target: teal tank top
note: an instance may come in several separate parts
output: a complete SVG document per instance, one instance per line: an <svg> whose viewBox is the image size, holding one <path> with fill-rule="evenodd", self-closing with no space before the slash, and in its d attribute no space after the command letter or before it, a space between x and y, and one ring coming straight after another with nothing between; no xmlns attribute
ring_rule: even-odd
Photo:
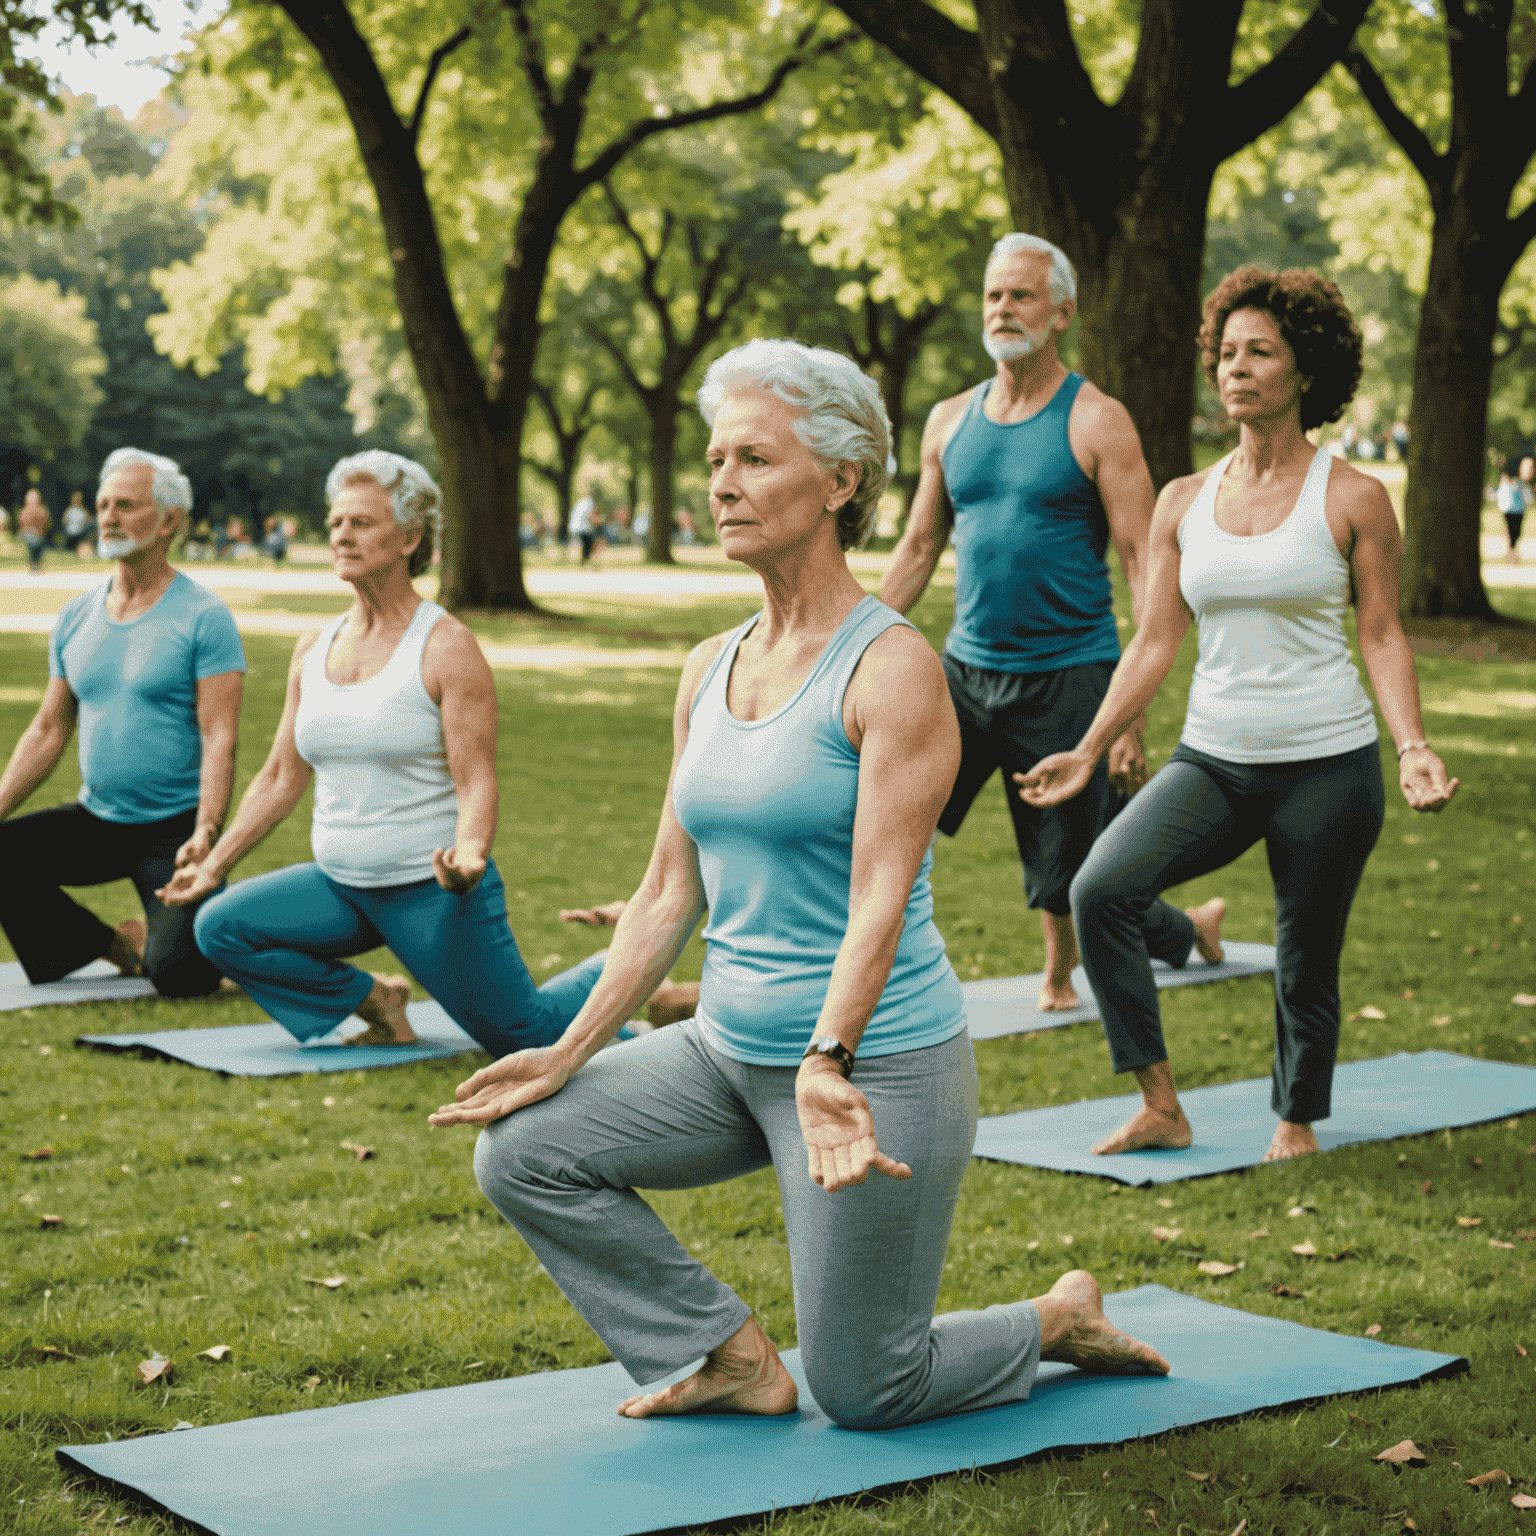
<svg viewBox="0 0 1536 1536"><path fill-rule="evenodd" d="M873 597L865 597L841 624L795 695L771 715L752 723L734 719L726 705L727 684L739 645L761 614L730 634L698 690L673 787L673 805L680 824L696 844L709 911L697 1026L712 1046L733 1059L755 1065L797 1065L814 1031L848 924L852 842L861 762L844 729L842 711L848 683L867 647L890 627L908 622ZM894 1054L941 1043L964 1029L963 995L933 920L930 847L914 880L890 977L859 1046L863 1058Z"/></svg>
<svg viewBox="0 0 1536 1536"><path fill-rule="evenodd" d="M983 412L991 382L977 387L941 462L954 517L953 537L956 553L955 619L945 647L957 660L978 668L1009 673L1033 673L1119 659L1120 648L1112 605L1112 585L1106 560L1108 520L1096 485L1083 473L1070 448L1067 422L1084 378L1071 372L1048 404L1028 421L998 425Z"/></svg>

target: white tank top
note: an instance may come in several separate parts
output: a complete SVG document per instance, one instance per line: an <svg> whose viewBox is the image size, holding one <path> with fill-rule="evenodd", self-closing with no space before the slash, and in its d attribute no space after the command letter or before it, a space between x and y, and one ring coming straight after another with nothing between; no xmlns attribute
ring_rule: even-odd
<svg viewBox="0 0 1536 1536"><path fill-rule="evenodd" d="M1351 658L1344 623L1351 592L1350 570L1327 525L1325 501L1332 456L1319 448L1293 510L1280 526L1262 535L1242 536L1224 532L1215 521L1216 493L1232 454L1215 465L1178 530L1181 593L1198 621L1199 651L1181 740L1209 756L1240 763L1303 761L1353 751L1379 738L1372 708Z"/></svg>
<svg viewBox="0 0 1536 1536"><path fill-rule="evenodd" d="M423 600L386 665L376 676L355 685L337 685L326 677L327 658L345 614L328 624L305 660L294 734L299 755L316 770L311 850L322 871L341 884L369 888L399 885L433 877L432 850L454 846L459 804L448 768L440 712L421 680L422 655L429 634L445 609Z"/></svg>

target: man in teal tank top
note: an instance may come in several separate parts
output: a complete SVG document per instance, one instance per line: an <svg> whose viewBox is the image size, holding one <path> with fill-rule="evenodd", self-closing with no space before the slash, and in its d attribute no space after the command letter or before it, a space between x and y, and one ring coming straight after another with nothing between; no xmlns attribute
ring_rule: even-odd
<svg viewBox="0 0 1536 1536"><path fill-rule="evenodd" d="M1120 654L1106 553L1113 540L1139 617L1154 492L1135 428L1125 408L1062 364L1056 349L1075 312L1076 277L1064 252L1036 237L1010 233L993 248L984 281L983 342L997 366L994 378L936 405L924 429L920 480L880 597L903 614L921 597L952 534L956 553L955 617L943 658L962 734L962 763L939 829L952 836L992 772L1002 769L1031 907L1041 909L1048 964L1040 1007L1065 1010L1079 1003L1069 978L1078 958L1068 896L1072 878L1122 800L1146 780L1140 721L1117 742L1078 801L1042 813L1015 794L1011 779L1051 752L1069 749L1095 715Z"/></svg>

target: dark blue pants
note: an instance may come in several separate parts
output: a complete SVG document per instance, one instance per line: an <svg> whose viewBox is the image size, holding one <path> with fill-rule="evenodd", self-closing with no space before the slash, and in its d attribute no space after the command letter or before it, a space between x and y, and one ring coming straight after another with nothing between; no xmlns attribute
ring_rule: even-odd
<svg viewBox="0 0 1536 1536"><path fill-rule="evenodd" d="M1282 1119L1300 1124L1328 1118L1339 1029L1338 975L1348 911L1385 816L1379 747L1374 743L1343 755L1291 763L1235 765L1179 745L1172 758L1100 837L1073 883L1071 895L1083 963L1100 1009L1116 1073L1167 1060L1149 956L1168 959L1154 947L1160 930L1147 924L1163 890L1228 865L1261 838L1266 845L1276 902L1275 1052L1272 1105Z"/></svg>
<svg viewBox="0 0 1536 1536"><path fill-rule="evenodd" d="M494 1056L554 1042L575 1016L602 972L604 951L536 988L508 927L503 882L493 861L479 885L465 896L446 892L432 879L379 889L346 886L329 878L312 862L239 882L199 910L196 939L203 952L300 1041L323 1036L354 1012L372 990L372 977L344 959L386 945L459 1026Z"/></svg>

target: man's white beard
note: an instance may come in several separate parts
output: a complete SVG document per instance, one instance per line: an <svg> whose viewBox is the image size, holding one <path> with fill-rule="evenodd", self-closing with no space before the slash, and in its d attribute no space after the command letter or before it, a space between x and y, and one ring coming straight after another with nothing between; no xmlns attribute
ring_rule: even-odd
<svg viewBox="0 0 1536 1536"><path fill-rule="evenodd" d="M128 557L149 545L153 540L137 540L130 538L110 538L103 536L98 538L97 547L98 557L104 560L120 560Z"/></svg>
<svg viewBox="0 0 1536 1536"><path fill-rule="evenodd" d="M1050 333L1050 325L1037 332L1026 331L996 335L983 331L983 347L995 361L1008 362L1019 360L1032 354L1043 346Z"/></svg>

